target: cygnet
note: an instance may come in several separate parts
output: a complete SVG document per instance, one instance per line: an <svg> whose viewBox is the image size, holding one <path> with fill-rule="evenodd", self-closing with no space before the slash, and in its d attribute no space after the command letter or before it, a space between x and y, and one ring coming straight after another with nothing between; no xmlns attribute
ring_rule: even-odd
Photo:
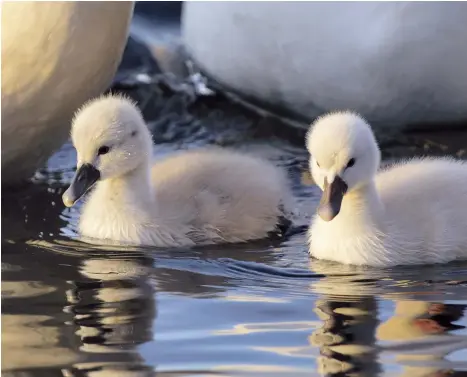
<svg viewBox="0 0 467 377"><path fill-rule="evenodd" d="M78 228L83 237L115 241L122 244L173 247L242 242L265 238L269 235L283 233L291 224L290 215L294 206L288 179L284 171L264 159L231 150L212 147L191 151L178 152L153 164L152 159L153 142L149 130L137 106L125 97L113 95L101 97L91 101L78 110L72 123L71 138L77 153L77 170L70 186L63 196L64 205L72 207L89 189L93 188L83 206Z"/></svg>
<svg viewBox="0 0 467 377"><path fill-rule="evenodd" d="M369 124L360 116L351 112L334 112L318 118L311 126L307 136L307 149L311 155L309 163L313 179L323 192L320 204L308 231L309 251L312 257L348 264L385 267L399 265L446 263L454 260L467 258L467 163L453 158L418 158L400 162L379 171L381 157L379 148Z"/></svg>

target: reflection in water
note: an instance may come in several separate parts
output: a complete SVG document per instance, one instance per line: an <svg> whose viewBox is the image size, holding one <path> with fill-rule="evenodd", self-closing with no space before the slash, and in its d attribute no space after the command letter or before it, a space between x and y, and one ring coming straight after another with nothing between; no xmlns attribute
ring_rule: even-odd
<svg viewBox="0 0 467 377"><path fill-rule="evenodd" d="M392 376L457 376L466 367L445 358L453 352L467 347L465 336L454 333L463 317L464 306L442 303L441 293L461 298L462 289L453 284L452 267L389 271L350 267L327 262L311 261L309 269L274 267L282 264L288 247L265 243L259 250L247 245L237 247L184 250L163 250L151 253L107 247L93 247L75 241L29 241L29 250L14 244L8 246L4 258L2 330L4 376L41 376L146 377L161 373L186 375L196 373L256 375L297 375L318 373L324 376L386 376L386 365L403 365L403 370L388 374ZM466 280L459 267L454 276ZM428 301L414 301L414 296L421 295ZM156 322L156 290L158 300ZM395 303L394 315L390 306Z"/></svg>
<svg viewBox="0 0 467 377"><path fill-rule="evenodd" d="M334 263L321 261L311 261L311 270L327 276L312 283L312 290L323 297L316 301L316 312L325 324L309 338L312 343L319 346L321 351L320 368L322 374L331 376L342 375L372 376L383 373L383 367L388 361L388 355L396 354L397 363L403 365L402 373L388 374L403 377L419 377L466 376L467 364L447 360L446 356L458 350L467 351L467 336L450 333L465 327L454 323L463 318L466 305L414 300L413 297L424 295L429 300L430 296L439 297L440 294L450 294L450 289L459 299L461 291L455 290L456 284L463 284L466 275L458 274L459 280L450 279L450 266L428 266L415 269L378 270L362 267L346 266ZM378 307L374 295L390 298L394 297L395 306L394 313L385 321L378 325ZM433 290L433 285L440 287L442 283L443 291Z"/></svg>
<svg viewBox="0 0 467 377"><path fill-rule="evenodd" d="M63 298L66 287L65 281L57 274L39 269L48 258L35 258L29 255L25 256L23 248L13 244L2 244L2 265L9 266L2 271L2 375L17 376L25 376L30 375L25 371L41 367L45 375L56 376L60 366L80 361L81 357L77 350L72 328L62 326L70 318L63 310Z"/></svg>
<svg viewBox="0 0 467 377"><path fill-rule="evenodd" d="M50 242L43 240L34 240L28 242L40 257L35 264L50 266L49 270L37 269L44 275L51 273L60 276L61 281L59 304L60 310L67 317L61 322L73 331L73 349L80 359L58 362L66 376L152 376L156 363L147 366L147 355L142 356L140 346L148 342L155 346L154 326L156 314L155 290L163 292L166 298L184 296L190 299L212 300L212 307L217 309L217 303L226 302L264 304L265 299L260 292L256 295L241 289L239 294L225 292L240 282L256 279L255 274L248 270L241 272L226 267L235 264L237 259L254 265L259 261L271 264L277 259L274 245L267 242L261 244L262 250L255 249L255 245L244 245L221 248L203 248L196 250L159 250L148 254L141 249L130 250L107 246L96 246L90 249L88 244L70 240L57 240ZM190 347L207 338L202 331L196 333L196 324L203 324L209 333L210 325L216 321L222 324L223 316L205 317L203 312L191 316L190 311L177 311L177 317L173 316L172 321L165 319L160 339L171 340L171 336L165 336L167 326L175 332L196 334L200 338L195 338L185 346ZM194 358L189 353L181 354L170 346L162 357L177 359L185 357L188 362ZM290 301L272 298L271 302L286 306ZM249 366L260 373L273 367L265 364L262 368ZM74 272L69 275L61 270L60 265L66 265ZM210 351L203 352L201 347L199 355L210 360ZM55 264L45 258L45 254L51 258L58 258ZM158 360L162 352L158 351L153 354ZM223 362L219 368L228 368L228 363ZM274 330L266 325L265 332L269 333ZM286 332L295 331L285 327ZM262 284L269 284L266 279ZM172 299L175 304L178 299Z"/></svg>
<svg viewBox="0 0 467 377"><path fill-rule="evenodd" d="M257 244L183 250L148 250L91 245L71 240L33 240L25 244L4 243L2 296L3 304L3 376L40 377L44 376L143 377L157 375L232 375L264 375L393 376L459 376L466 367L447 359L454 351L466 348L464 336L455 332L463 318L463 306L443 303L444 297L463 298L467 293L460 284L466 280L466 266L443 266L412 269L378 270L352 267L317 261L309 261L299 236L286 242L265 242ZM387 374L387 366L392 364L405 369ZM393 301L397 308L392 315Z"/></svg>
<svg viewBox="0 0 467 377"><path fill-rule="evenodd" d="M145 377L154 375L153 369L145 365L137 350L137 346L153 339L152 328L156 313L155 306L155 298L148 278L153 262L151 258L139 257L130 259L89 258L84 260L80 268L80 273L89 280L72 282L73 288L67 291L67 299L69 304L65 309L74 315L72 321L78 328L76 332L81 341L80 350L89 354L106 354L103 362L92 361L74 364L72 369L67 370L67 376L77 375L78 370L79 376L86 375L98 377L113 376Z"/></svg>
<svg viewBox="0 0 467 377"><path fill-rule="evenodd" d="M317 273L325 275L325 277L312 283L311 290L321 296L315 303L315 312L323 322L322 327L312 333L309 339L310 343L320 349L320 356L318 360L318 370L324 376L366 376L371 377L379 375L381 367L378 361L375 333L378 322L378 311L377 302L373 295L377 291L372 270L364 267L348 266L326 261L311 260L310 269Z"/></svg>
<svg viewBox="0 0 467 377"><path fill-rule="evenodd" d="M37 315L14 315L2 314L2 372L6 371L21 370L40 367L51 367L65 365L75 362L79 360L79 355L67 347L61 344L62 330L60 326L56 325L51 325L47 323L54 320L53 316Z"/></svg>
<svg viewBox="0 0 467 377"><path fill-rule="evenodd" d="M320 349L320 357L318 357L318 369L323 376L342 376L346 375L361 376L376 376L380 370L377 358L377 350L375 346L375 330L377 323L377 310L375 298L365 298L346 301L346 299L334 300L325 296L315 302L315 311L324 324L321 328L313 332L310 338L310 343Z"/></svg>
<svg viewBox="0 0 467 377"><path fill-rule="evenodd" d="M455 351L467 348L467 335L456 335L450 332L465 328L454 323L463 317L466 305L458 305L428 302L398 300L395 304L394 314L377 328L377 338L382 341L389 341L389 345L383 348L387 351L396 354L396 359L400 364L404 365L403 370L399 377L427 377L460 376L452 367L445 357ZM464 369L467 369L467 363L464 363Z"/></svg>
<svg viewBox="0 0 467 377"><path fill-rule="evenodd" d="M5 267L2 276L2 376L85 376L102 377L106 376L139 377L154 376L154 369L145 364L138 351L138 346L153 339L152 327L155 317L155 297L148 275L152 268L153 259L140 256L126 259L86 257L86 253L71 256L13 244L3 248L2 262Z"/></svg>

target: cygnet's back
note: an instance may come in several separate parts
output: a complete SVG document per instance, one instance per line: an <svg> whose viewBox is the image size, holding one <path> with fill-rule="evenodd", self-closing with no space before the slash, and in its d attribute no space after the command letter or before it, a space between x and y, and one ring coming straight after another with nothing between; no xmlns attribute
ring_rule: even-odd
<svg viewBox="0 0 467 377"><path fill-rule="evenodd" d="M158 215L165 221L172 223L182 222L202 231L192 233L191 237L198 239L204 238L203 231L211 238L218 239L219 242L233 242L264 237L265 231L272 232L277 230L278 218L282 216L286 217L291 210L291 195L287 179L283 171L268 162L254 156L219 148L206 148L198 150L177 153L153 165L151 173L155 189Z"/></svg>
<svg viewBox="0 0 467 377"><path fill-rule="evenodd" d="M392 237L393 241L406 246L407 252L411 248L415 259L419 259L422 251L427 262L438 262L444 259L451 260L462 257L467 258L467 163L447 158L438 159L430 158L410 160L387 167L378 174L375 181L378 192L385 209L385 217L391 234L397 234L397 237Z"/></svg>

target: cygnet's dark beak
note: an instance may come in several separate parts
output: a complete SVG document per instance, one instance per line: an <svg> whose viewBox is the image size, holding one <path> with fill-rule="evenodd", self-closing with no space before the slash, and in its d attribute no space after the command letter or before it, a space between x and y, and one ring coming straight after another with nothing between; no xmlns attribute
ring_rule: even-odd
<svg viewBox="0 0 467 377"><path fill-rule="evenodd" d="M340 211L343 198L348 188L347 184L337 175L331 184L328 184L327 178L325 178L324 185L324 191L320 202L318 208L318 215L325 221L330 221L338 215Z"/></svg>
<svg viewBox="0 0 467 377"><path fill-rule="evenodd" d="M76 201L80 199L95 183L96 181L100 179L100 172L93 165L89 164L82 164L76 172L74 177L69 187L65 192L62 197L63 202L65 206L70 207L74 205Z"/></svg>

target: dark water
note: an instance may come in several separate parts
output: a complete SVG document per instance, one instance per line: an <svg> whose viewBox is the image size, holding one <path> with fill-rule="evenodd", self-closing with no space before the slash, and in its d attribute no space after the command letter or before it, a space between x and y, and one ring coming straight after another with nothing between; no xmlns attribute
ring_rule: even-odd
<svg viewBox="0 0 467 377"><path fill-rule="evenodd" d="M444 266L388 269L354 268L309 260L303 232L281 242L271 241L185 250L108 248L83 244L74 238L79 208L65 209L60 197L73 173L74 151L68 143L49 162L48 166L37 175L35 184L2 195L2 376L69 376L116 377L217 375L268 376L467 376L467 336L465 310L467 303L467 263ZM146 116L157 114L150 123L155 135L155 158L177 149L194 148L208 143L247 149L269 158L290 172L304 225L316 207L320 192L315 187L302 185L300 174L306 165L307 155L292 132L216 98L190 103L179 96L169 96L160 101L146 100Z"/></svg>

